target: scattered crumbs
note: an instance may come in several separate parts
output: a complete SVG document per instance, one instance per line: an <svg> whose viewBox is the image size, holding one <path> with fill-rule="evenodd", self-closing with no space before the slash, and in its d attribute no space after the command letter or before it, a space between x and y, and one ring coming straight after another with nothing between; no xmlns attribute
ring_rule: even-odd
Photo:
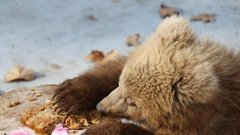
<svg viewBox="0 0 240 135"><path fill-rule="evenodd" d="M91 123L95 125L100 123L100 119L93 119L92 118Z"/></svg>
<svg viewBox="0 0 240 135"><path fill-rule="evenodd" d="M76 130L69 130L67 131L71 134L75 134L76 132Z"/></svg>
<svg viewBox="0 0 240 135"><path fill-rule="evenodd" d="M42 96L42 94L43 93L39 92L37 93L36 94L37 98L38 97Z"/></svg>
<svg viewBox="0 0 240 135"><path fill-rule="evenodd" d="M201 21L205 23L214 22L216 19L215 20L216 14L213 14L203 13L192 17L191 20L192 21Z"/></svg>
<svg viewBox="0 0 240 135"><path fill-rule="evenodd" d="M15 66L9 71L5 74L4 78L5 82L23 81L30 81L36 78L32 69L27 69L24 67L20 65L17 65Z"/></svg>
<svg viewBox="0 0 240 135"><path fill-rule="evenodd" d="M28 96L26 99L29 101L34 101L38 99L34 96Z"/></svg>
<svg viewBox="0 0 240 135"><path fill-rule="evenodd" d="M55 69L61 69L63 67L61 65L57 64L51 64L50 66Z"/></svg>
<svg viewBox="0 0 240 135"><path fill-rule="evenodd" d="M167 17L168 17L175 14L178 15L180 14L180 9L172 8L174 7L167 6L163 4L161 4L159 14L160 12L160 16L164 18Z"/></svg>
<svg viewBox="0 0 240 135"><path fill-rule="evenodd" d="M98 19L93 15L88 15L86 18L87 20L96 21Z"/></svg>
<svg viewBox="0 0 240 135"><path fill-rule="evenodd" d="M19 101L11 101L8 106L9 107L14 107L18 105L20 105L21 102Z"/></svg>
<svg viewBox="0 0 240 135"><path fill-rule="evenodd" d="M53 100L49 100L49 99L44 102L49 103Z"/></svg>
<svg viewBox="0 0 240 135"><path fill-rule="evenodd" d="M136 33L132 35L131 35L128 37L127 38L125 42L126 45L129 46L136 46L140 45L140 34Z"/></svg>
<svg viewBox="0 0 240 135"><path fill-rule="evenodd" d="M104 58L104 53L98 50L92 50L90 54L85 57L85 60L88 61L95 62L99 62L103 60Z"/></svg>

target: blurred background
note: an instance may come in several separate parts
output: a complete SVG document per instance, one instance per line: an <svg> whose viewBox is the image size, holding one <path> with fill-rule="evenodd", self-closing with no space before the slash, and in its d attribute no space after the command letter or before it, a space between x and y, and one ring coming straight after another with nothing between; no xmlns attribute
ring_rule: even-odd
<svg viewBox="0 0 240 135"><path fill-rule="evenodd" d="M229 47L239 50L240 44L240 0L145 0L0 0L0 94L21 87L30 87L45 84L57 84L66 79L74 77L87 70L92 64L84 59L92 50L98 50L104 53L114 50L121 54L126 55L131 48L126 46L125 42L128 37L136 33L140 35L140 42L144 41L148 35L152 33L158 25L164 18L160 16L160 5L165 5L176 9L182 15L190 19L194 16L203 13L213 14L215 19L211 22L207 23L200 21L195 21L191 22L192 26L197 30L197 34L201 37L209 37L224 44ZM13 66L18 64L33 70L37 78L31 81L5 82L4 75L11 70Z"/></svg>

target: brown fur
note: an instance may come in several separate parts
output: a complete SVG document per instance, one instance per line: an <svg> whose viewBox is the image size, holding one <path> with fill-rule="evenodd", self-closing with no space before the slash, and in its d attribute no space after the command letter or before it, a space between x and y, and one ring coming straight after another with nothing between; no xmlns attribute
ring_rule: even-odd
<svg viewBox="0 0 240 135"><path fill-rule="evenodd" d="M96 65L93 69L86 72L75 78L64 81L63 83L59 85L55 94L54 98L56 106L56 109L60 112L66 112L69 114L81 114L82 111L87 111L92 110L96 108L96 104L109 94L110 92L118 86L119 77L121 73L126 60L126 57L116 57L109 61Z"/></svg>
<svg viewBox="0 0 240 135"><path fill-rule="evenodd" d="M102 122L97 125L91 127L84 133L87 135L153 135L153 134L146 130L137 126L132 124L122 123L118 120L110 119Z"/></svg>
<svg viewBox="0 0 240 135"><path fill-rule="evenodd" d="M80 114L84 111L88 111L96 109L96 104L109 94L113 90L118 87L119 77L121 73L127 57L119 57L111 58L111 60L101 63L100 63L88 71L75 78L65 81L59 85L55 94L53 98L55 101L55 105L58 112L67 112L68 115L73 114ZM118 120L110 119L103 122L95 126L90 127L85 134L92 135L138 135L150 135L151 133L146 130L141 128L138 126L131 124L126 124L122 123Z"/></svg>
<svg viewBox="0 0 240 135"><path fill-rule="evenodd" d="M140 47L135 50L130 56L125 65L120 77L119 86L113 91L97 105L98 110L110 114L125 117L141 124L145 128L159 135L240 135L240 54L232 51L215 42L205 39L201 39L196 37L194 32L186 19L173 16L162 22L156 32Z"/></svg>

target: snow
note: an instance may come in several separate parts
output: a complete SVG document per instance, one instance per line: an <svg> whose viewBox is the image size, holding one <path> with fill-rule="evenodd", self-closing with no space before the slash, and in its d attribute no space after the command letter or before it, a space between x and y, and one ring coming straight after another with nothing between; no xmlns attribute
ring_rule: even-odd
<svg viewBox="0 0 240 135"><path fill-rule="evenodd" d="M192 22L193 27L196 28L198 35L203 36L207 36L223 43L238 50L240 43L240 0L193 0L168 0L168 1L154 0L70 0L1 0L0 4L0 90L6 92L19 87L30 87L45 84L54 84L59 83L66 79L71 78L87 70L92 65L84 61L84 57L92 50L100 50L107 52L113 49L122 54L126 54L128 49L124 44L126 37L132 34L137 33L141 34L142 40L146 39L149 34L153 32L158 25L163 19L158 15L159 8L162 3L170 6L179 8L183 10L183 15L189 18L193 15L204 12L217 14L216 22L205 24L201 22ZM3 79L4 74L16 64L20 64L28 68L32 68L37 72L39 77L35 80L28 82L5 83ZM51 64L57 64L63 67L58 70L51 67ZM95 16L96 20L88 19L88 16Z"/></svg>

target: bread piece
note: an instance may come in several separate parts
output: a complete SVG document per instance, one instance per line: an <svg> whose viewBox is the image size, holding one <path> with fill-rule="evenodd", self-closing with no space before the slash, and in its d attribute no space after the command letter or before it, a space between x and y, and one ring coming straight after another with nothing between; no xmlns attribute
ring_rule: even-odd
<svg viewBox="0 0 240 135"><path fill-rule="evenodd" d="M23 115L21 119L21 123L28 127L32 129L36 132L45 135L46 133L46 135L51 133L57 124L61 123L66 127L71 130L75 130L82 129L85 127L87 127L92 124L97 124L99 123L101 119L101 115L95 110L95 111L83 113L82 115L71 115L68 117L67 118L66 114L58 114L58 113L54 111L54 107L52 106L51 102L37 108L32 108L30 109Z"/></svg>

